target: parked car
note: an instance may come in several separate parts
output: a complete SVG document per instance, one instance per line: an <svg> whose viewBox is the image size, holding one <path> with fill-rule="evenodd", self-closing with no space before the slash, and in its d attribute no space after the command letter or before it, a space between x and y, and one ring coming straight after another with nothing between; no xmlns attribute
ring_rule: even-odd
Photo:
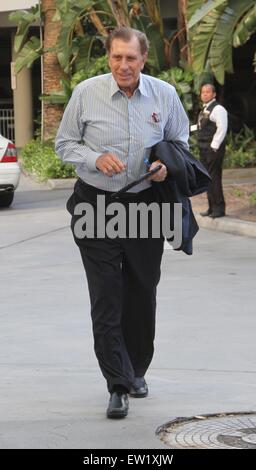
<svg viewBox="0 0 256 470"><path fill-rule="evenodd" d="M17 159L17 151L14 143L4 137L0 134L0 207L9 207L13 200L14 192L18 185L20 177L21 171Z"/></svg>

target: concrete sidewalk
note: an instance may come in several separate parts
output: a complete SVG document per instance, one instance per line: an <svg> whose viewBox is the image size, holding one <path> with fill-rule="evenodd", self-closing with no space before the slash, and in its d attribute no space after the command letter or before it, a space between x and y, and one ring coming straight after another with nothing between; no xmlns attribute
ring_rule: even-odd
<svg viewBox="0 0 256 470"><path fill-rule="evenodd" d="M256 237L256 223L251 221L243 220L226 215L225 217L214 219L207 217L202 217L199 213L195 211L195 215L200 228L204 228L212 230L216 230L237 235L241 235L251 237ZM249 183L256 183L256 168L241 168L237 169L223 169L223 184L224 188L230 185L241 185ZM206 204L205 210L207 207L207 202ZM192 205L193 203L193 197L192 199Z"/></svg>
<svg viewBox="0 0 256 470"><path fill-rule="evenodd" d="M195 239L193 257L167 249L164 254L161 280L158 291L157 325L154 358L147 375L150 392L149 397L141 400L130 399L130 414L125 420L113 421L105 419L105 412L109 397L94 354L87 286L78 251L74 245L68 225L69 221L65 206L66 195L59 191L34 191L18 194L13 209L0 212L1 301L0 448L119 449L166 449L155 435L157 427L176 417L212 413L256 410L256 377L255 370L256 345L255 340L256 319L255 315L256 241L252 238L234 236L222 232L201 230ZM27 204L25 196L32 201Z"/></svg>

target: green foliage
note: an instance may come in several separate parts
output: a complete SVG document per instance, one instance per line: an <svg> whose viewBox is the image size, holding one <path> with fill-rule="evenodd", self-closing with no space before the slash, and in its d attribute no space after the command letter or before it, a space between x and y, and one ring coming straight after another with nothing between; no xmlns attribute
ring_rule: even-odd
<svg viewBox="0 0 256 470"><path fill-rule="evenodd" d="M194 132L190 134L189 139L189 147L191 152L195 157L199 159L199 151L197 143L197 139L196 132Z"/></svg>
<svg viewBox="0 0 256 470"><path fill-rule="evenodd" d="M85 64L83 69L81 69L73 74L70 79L61 79L61 91L56 92L48 95L43 95L39 98L45 102L48 102L54 104L63 104L65 109L71 96L72 92L76 85L82 81L95 76L107 73L110 71L108 64L108 57L105 55L96 59L93 59Z"/></svg>
<svg viewBox="0 0 256 470"><path fill-rule="evenodd" d="M14 49L16 53L20 52L26 41L31 24L38 23L40 19L40 14L38 5L34 7L31 7L30 11L24 10L19 10L15 12L10 13L9 17L10 21L17 23L18 25L14 41Z"/></svg>
<svg viewBox="0 0 256 470"><path fill-rule="evenodd" d="M205 3L203 3L203 5L201 0L193 0L188 3L193 5L188 8L188 14L189 18L188 27L190 29L198 23L203 19L204 19L207 14L212 12L212 10L213 10L220 6L220 5L227 4L227 0L209 0Z"/></svg>
<svg viewBox="0 0 256 470"><path fill-rule="evenodd" d="M84 68L72 75L71 82L70 81L71 90L73 90L76 85L82 81L92 77L110 72L107 55L98 58L94 60L93 59L84 66Z"/></svg>
<svg viewBox="0 0 256 470"><path fill-rule="evenodd" d="M256 166L256 144L254 131L250 129L246 126L238 133L234 134L230 132L227 136L226 143L226 149L224 162L223 167L226 168L248 168ZM191 153L197 158L199 158L199 151L198 149L196 131L190 134L189 142L190 148Z"/></svg>
<svg viewBox="0 0 256 470"><path fill-rule="evenodd" d="M253 192L250 197L250 202L252 205L256 205L256 192Z"/></svg>
<svg viewBox="0 0 256 470"><path fill-rule="evenodd" d="M238 134L229 133L227 137L226 152L224 162L224 168L239 168L252 167L256 166L256 143L255 138L254 131L250 129L245 125Z"/></svg>
<svg viewBox="0 0 256 470"><path fill-rule="evenodd" d="M245 43L256 30L255 0L209 0L203 3L198 0L190 0L188 8L188 17L189 37L191 48L193 69L197 75L203 73L206 67L210 67L216 79L220 84L224 84L226 72L233 73L232 48L232 44L236 47Z"/></svg>
<svg viewBox="0 0 256 470"><path fill-rule="evenodd" d="M79 49L85 44L74 42L75 37L76 39L75 30L78 23L86 16L88 16L91 9L95 3L94 1L86 0L79 1L70 0L68 5L64 2L58 1L57 5L58 7L59 18L61 21L61 28L56 47L57 56L61 67L67 75L71 70L72 61L79 55ZM84 35L84 31L82 34L80 29L80 34Z"/></svg>
<svg viewBox="0 0 256 470"><path fill-rule="evenodd" d="M119 2L107 0L55 0L57 9L53 21L61 21L61 27L57 42L50 50L56 52L61 68L68 76L82 69L84 63L90 61L92 57L96 58L98 53L103 54L104 50L103 40L109 30L120 25L120 18L125 18L126 24L145 32L151 44L149 52L148 63L149 70L157 73L167 66L169 59L165 42L169 40L164 37L162 20L158 0L143 0L139 3L132 1L119 0ZM25 66L29 66L42 54L50 51L35 46L35 44L27 41L29 27L36 21L40 20L40 14L37 8L31 8L28 12L21 11L12 13L9 18L18 24L15 40L16 50L20 54L23 50L23 56L19 63L19 70ZM27 60L25 53L30 56ZM41 17L43 21L43 12Z"/></svg>
<svg viewBox="0 0 256 470"><path fill-rule="evenodd" d="M53 104L59 104L66 106L71 96L72 92L72 90L70 84L70 80L62 79L60 81L61 86L61 90L59 91L55 91L54 93L50 94L44 94L39 97L40 100Z"/></svg>
<svg viewBox="0 0 256 470"><path fill-rule="evenodd" d="M211 47L209 53L209 59L212 69L217 80L220 84L224 84L225 78L225 72L231 73L233 72L232 49L232 39L234 30L240 19L252 4L252 0L234 0L230 0L229 5L223 12L220 17L217 24L215 33L211 43Z"/></svg>
<svg viewBox="0 0 256 470"><path fill-rule="evenodd" d="M195 32L190 34L191 38L191 50L193 61L192 65L194 70L198 76L205 72L206 67L211 72L211 67L210 63L208 59L209 57L211 44L214 37L217 23L219 19L221 12L225 9L225 4L215 9L211 10L211 14L205 16L198 26Z"/></svg>
<svg viewBox="0 0 256 470"><path fill-rule="evenodd" d="M238 47L242 45L249 40L251 36L256 30L256 4L242 19L237 27L233 37L233 45L234 47Z"/></svg>
<svg viewBox="0 0 256 470"><path fill-rule="evenodd" d="M146 14L142 12L143 13L133 18L132 27L139 30L143 31L146 35L150 43L150 45L147 62L146 64L151 74L154 75L164 69L166 64L166 59L164 51L164 38L160 31L158 26L152 23Z"/></svg>
<svg viewBox="0 0 256 470"><path fill-rule="evenodd" d="M234 196L240 198L242 198L244 196L244 192L243 190L238 188L234 188L233 191L232 190Z"/></svg>
<svg viewBox="0 0 256 470"><path fill-rule="evenodd" d="M251 149L248 149L247 151L235 150L231 149L233 148L227 148L225 156L224 164L224 168L242 168L255 167L256 165L256 161L255 150Z"/></svg>
<svg viewBox="0 0 256 470"><path fill-rule="evenodd" d="M49 178L68 178L76 176L74 166L70 164L66 164L62 163L55 153L52 142L47 142L43 143L38 140L32 140L23 147L21 152L22 164L25 170L34 175L41 181L47 180Z"/></svg>
<svg viewBox="0 0 256 470"><path fill-rule="evenodd" d="M33 36L26 43L22 49L21 49L17 58L15 62L15 72L17 73L22 70L22 68L26 66L26 67L30 68L35 60L39 58L40 57L42 53L42 49L40 41L37 37Z"/></svg>
<svg viewBox="0 0 256 470"><path fill-rule="evenodd" d="M179 67L173 67L168 70L162 72L156 77L171 84L174 86L181 100L184 107L187 112L191 111L193 109L193 105L196 98L193 81L193 74L190 70L185 70Z"/></svg>

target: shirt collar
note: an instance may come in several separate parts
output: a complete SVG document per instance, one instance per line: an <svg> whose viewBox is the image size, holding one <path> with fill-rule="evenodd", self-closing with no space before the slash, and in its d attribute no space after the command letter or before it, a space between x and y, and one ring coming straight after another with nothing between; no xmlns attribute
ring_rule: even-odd
<svg viewBox="0 0 256 470"><path fill-rule="evenodd" d="M147 97L149 96L149 95L146 89L145 82L145 77L144 79L143 74L140 73L139 85L138 89L139 89L141 94Z"/></svg>
<svg viewBox="0 0 256 470"><path fill-rule="evenodd" d="M215 98L213 99L209 102L204 104L203 107L205 109L215 101L217 100Z"/></svg>
<svg viewBox="0 0 256 470"><path fill-rule="evenodd" d="M113 97L116 93L121 91L119 87L112 74L111 73L110 91L110 96ZM147 90L146 91L145 81L143 78L143 74L140 73L139 80L139 85L137 89L139 90L141 94L147 97L149 96Z"/></svg>

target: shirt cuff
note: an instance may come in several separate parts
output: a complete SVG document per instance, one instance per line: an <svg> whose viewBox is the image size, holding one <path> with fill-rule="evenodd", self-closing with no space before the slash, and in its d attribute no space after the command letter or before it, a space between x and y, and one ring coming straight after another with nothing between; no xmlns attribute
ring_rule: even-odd
<svg viewBox="0 0 256 470"><path fill-rule="evenodd" d="M98 157L102 155L102 153L95 152L95 151L90 150L86 152L86 163L88 170L93 171L99 171L97 167L96 166L96 161Z"/></svg>
<svg viewBox="0 0 256 470"><path fill-rule="evenodd" d="M213 145L211 144L210 146L212 150L217 151L218 149L219 148L215 146L217 145Z"/></svg>

